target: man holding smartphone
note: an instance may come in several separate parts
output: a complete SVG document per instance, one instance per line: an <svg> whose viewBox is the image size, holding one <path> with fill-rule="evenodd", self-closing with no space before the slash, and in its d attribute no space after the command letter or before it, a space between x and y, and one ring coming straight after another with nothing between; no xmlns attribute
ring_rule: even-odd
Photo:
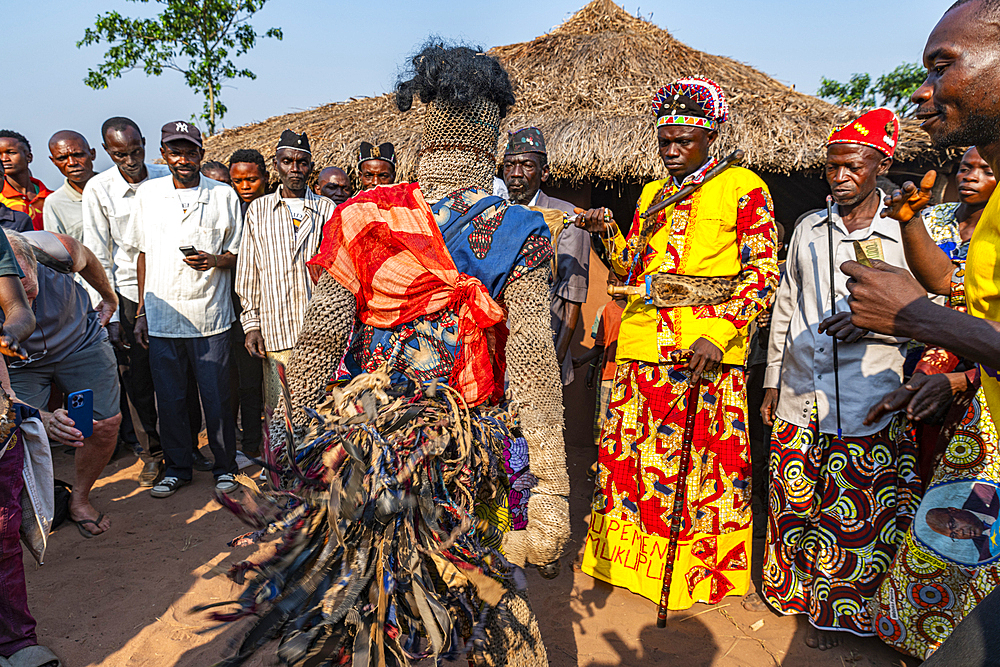
<svg viewBox="0 0 1000 667"><path fill-rule="evenodd" d="M119 384L116 359L105 328L118 305L117 298L98 259L92 252L70 236L43 231L21 233L4 230L23 273L22 283L36 317L36 328L24 342L25 359L11 359L7 365L13 390L18 399L42 411L46 408L53 383L69 394L93 390L92 410L81 418L91 422L76 424L63 409L53 413L42 412L42 419L52 438L79 449L74 457L75 477L69 515L83 536L89 538L107 531L110 527L109 518L90 504L89 493L113 454L121 421ZM77 272L102 298L94 313L89 295L72 277ZM38 250L57 261L61 267L58 271L36 261Z"/></svg>
<svg viewBox="0 0 1000 667"><path fill-rule="evenodd" d="M138 187L124 241L139 251L137 262L139 303L134 332L138 344L149 349L150 365L159 408L161 441L167 465L163 479L150 490L153 497L166 498L191 481L193 459L188 407L199 398L187 390L190 376L195 378L204 412L209 444L215 458L213 471L218 492L232 492L238 487L234 477L237 471L235 421L231 408L229 331L234 320L230 291L242 229L239 200L234 188L201 176L200 166L204 156L200 131L190 123L178 121L165 124L161 131L161 154L171 172L170 176L151 180Z"/></svg>

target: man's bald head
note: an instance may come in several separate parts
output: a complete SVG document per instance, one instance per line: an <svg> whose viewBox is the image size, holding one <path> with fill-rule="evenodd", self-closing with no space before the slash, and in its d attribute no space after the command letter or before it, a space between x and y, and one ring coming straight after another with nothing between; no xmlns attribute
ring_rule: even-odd
<svg viewBox="0 0 1000 667"><path fill-rule="evenodd" d="M340 168L335 166L331 166L320 171L314 191L316 194L327 197L334 201L337 205L344 203L351 195L350 181L346 172Z"/></svg>
<svg viewBox="0 0 1000 667"><path fill-rule="evenodd" d="M69 183L77 192L81 192L88 181L94 176L93 161L96 157L96 153L84 136L78 132L70 130L64 130L54 133L48 143L50 154L50 159L65 177Z"/></svg>
<svg viewBox="0 0 1000 667"><path fill-rule="evenodd" d="M948 11L967 5L974 5L974 7L970 7L976 17L983 17L991 19L996 19L1000 18L1000 0L959 0L950 6Z"/></svg>

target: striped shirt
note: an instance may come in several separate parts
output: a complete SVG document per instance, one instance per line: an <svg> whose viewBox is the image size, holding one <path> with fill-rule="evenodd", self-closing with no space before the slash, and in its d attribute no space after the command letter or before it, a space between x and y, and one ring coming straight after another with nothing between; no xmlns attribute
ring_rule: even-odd
<svg viewBox="0 0 1000 667"><path fill-rule="evenodd" d="M311 292L312 283L305 263L317 253L325 222L332 216L336 205L328 198L316 195L307 188L303 202L304 218L296 230L288 205L282 200L280 187L278 192L263 196L253 201L247 209L236 274L236 290L243 308L241 320L245 331L260 330L268 352L290 349L295 345Z"/></svg>

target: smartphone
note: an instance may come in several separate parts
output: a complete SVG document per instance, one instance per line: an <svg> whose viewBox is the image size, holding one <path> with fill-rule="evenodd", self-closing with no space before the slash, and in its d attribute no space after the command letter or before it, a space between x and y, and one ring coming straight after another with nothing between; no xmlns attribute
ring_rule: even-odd
<svg viewBox="0 0 1000 667"><path fill-rule="evenodd" d="M74 422L75 428L81 432L84 438L89 437L93 435L93 390L87 389L72 393L67 396L67 411L69 416Z"/></svg>
<svg viewBox="0 0 1000 667"><path fill-rule="evenodd" d="M193 246L181 246L179 249L185 256L190 257L199 254L199 251Z"/></svg>

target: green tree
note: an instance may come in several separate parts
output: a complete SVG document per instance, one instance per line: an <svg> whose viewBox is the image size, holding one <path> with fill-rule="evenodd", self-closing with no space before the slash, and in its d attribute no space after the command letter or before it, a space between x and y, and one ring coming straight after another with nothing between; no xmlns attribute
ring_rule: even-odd
<svg viewBox="0 0 1000 667"><path fill-rule="evenodd" d="M228 110L219 98L223 82L236 78L256 79L256 75L248 69L238 69L232 60L252 50L259 36L282 40L281 28L271 28L259 35L250 24L254 14L263 8L267 0L154 0L165 6L163 12L150 19L125 17L114 11L99 15L93 28L87 28L83 39L77 43L78 48L103 43L110 45L101 64L95 69L90 69L84 83L95 89L106 88L110 79L141 66L146 75L160 76L166 68L183 74L186 85L204 96L204 112L200 117L206 120L209 134L214 134L217 122ZM145 4L150 0L128 0Z"/></svg>
<svg viewBox="0 0 1000 667"><path fill-rule="evenodd" d="M847 83L843 83L823 77L817 94L838 104L864 111L879 106L893 107L899 115L910 115L914 110L910 97L925 79L926 73L923 67L915 63L904 63L892 71L877 78L873 84L871 75L865 73L853 74Z"/></svg>

